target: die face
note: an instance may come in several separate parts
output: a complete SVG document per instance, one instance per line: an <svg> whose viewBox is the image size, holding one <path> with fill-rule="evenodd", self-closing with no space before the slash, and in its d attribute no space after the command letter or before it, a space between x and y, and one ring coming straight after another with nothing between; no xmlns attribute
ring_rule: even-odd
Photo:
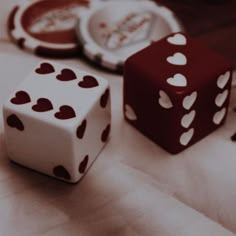
<svg viewBox="0 0 236 236"><path fill-rule="evenodd" d="M71 133L57 127L51 125L44 121L36 120L26 114L21 113L17 114L6 108L4 108L4 116L5 136L8 153L9 158L15 162L42 173L53 176L53 170L55 166L64 166L64 168L70 174L70 178L63 179L66 181L72 181L72 169L74 162L73 158Z"/></svg>
<svg viewBox="0 0 236 236"><path fill-rule="evenodd" d="M184 34L177 33L168 37L136 54L126 61L124 75L124 112L126 120L135 127L152 140L157 143L170 153L177 154L206 136L224 123L226 118L228 109L232 77L231 67L226 60L214 52ZM167 55L175 55L173 58ZM204 58L199 56L204 54Z"/></svg>
<svg viewBox="0 0 236 236"><path fill-rule="evenodd" d="M223 125L226 120L228 109L230 97L230 93L231 85L231 79L230 81L223 90L221 89L216 90L216 83L209 84L209 85L202 88L197 94L196 100L193 96L194 92L189 94L184 97L187 98L193 97L186 104L181 113L180 112L181 116L177 115L174 117L178 117L177 122L172 125L172 130L175 130L175 139L171 139L167 144L165 148L167 151L171 145L171 151L174 155L184 150L188 147L194 144L208 135L215 130ZM216 102L220 94L220 103ZM193 104L191 107L187 104ZM209 93L209 91L213 91L213 93ZM190 101L195 101L194 103Z"/></svg>
<svg viewBox="0 0 236 236"><path fill-rule="evenodd" d="M109 138L111 126L110 103L110 95L108 96L110 90L108 88L104 93L99 101L98 100L93 109L88 113L86 117L78 126L74 135L73 145L74 155L78 157L76 167L77 174L77 178L81 178L83 175L93 163L96 159L99 153L107 142Z"/></svg>
<svg viewBox="0 0 236 236"><path fill-rule="evenodd" d="M226 119L227 115L230 96L230 93L224 91L230 91L231 83L231 78L229 82L223 90L219 89L216 93L208 93L215 90L216 82L203 88L197 93L194 92L181 96L180 102L173 100L173 107L167 109L166 107L161 106L158 100L158 93L151 90L151 89L155 90L152 86L148 92L137 90L137 82L134 90L134 86L127 81L125 82L124 95L124 113L127 121L138 129L145 135L169 152L173 154L177 154L206 136L219 127L223 125ZM221 102L221 106L216 105L216 99L219 93L222 97ZM141 86L140 87L145 88L145 86Z"/></svg>
<svg viewBox="0 0 236 236"><path fill-rule="evenodd" d="M152 81L156 86L164 89L168 94L177 93L188 93L215 81L215 78L221 73L225 71L230 71L231 67L224 57L223 57L199 42L195 40L183 33L177 33L166 37L130 57L126 62L126 65L131 67L134 63L135 68L139 68L140 73L145 73L147 79ZM178 35L184 37L185 44L179 44L170 43L170 39Z"/></svg>
<svg viewBox="0 0 236 236"><path fill-rule="evenodd" d="M110 90L108 87L101 97L91 109L82 122L77 124L76 129L67 129L52 125L46 121L41 121L23 113L15 113L7 107L4 107L5 135L9 152L8 154L11 160L32 169L50 176L55 177L67 182L76 183L81 179L95 160L101 150L108 140L110 132L111 117L110 112Z"/></svg>
<svg viewBox="0 0 236 236"><path fill-rule="evenodd" d="M70 183L76 183L81 179L95 159L109 138L111 118L110 111L110 89L108 84L105 80L97 78L87 73L52 63L40 63L40 64L35 70L19 87L8 99L3 108L6 144L10 159L20 164L37 171Z"/></svg>
<svg viewBox="0 0 236 236"><path fill-rule="evenodd" d="M26 113L34 118L45 120L50 123L62 127L68 126L73 127L77 125L77 123L84 119L85 116L100 97L108 86L107 81L101 78L89 74L83 71L58 64L46 62L41 62L35 69L12 94L5 105L16 112Z"/></svg>
<svg viewBox="0 0 236 236"><path fill-rule="evenodd" d="M179 112L179 108L181 104L181 101L176 101L171 98L161 90L155 87L150 83L145 83L145 80L141 79L140 80L138 76L134 76L127 71L125 71L124 86L124 116L128 122L139 130L146 136L156 143L157 143L165 149L169 151L169 144L172 139L172 143L171 147L173 148L173 137L175 137L177 133L181 133L181 126L176 125L176 121L181 120L181 113ZM131 78L135 78L134 80Z"/></svg>

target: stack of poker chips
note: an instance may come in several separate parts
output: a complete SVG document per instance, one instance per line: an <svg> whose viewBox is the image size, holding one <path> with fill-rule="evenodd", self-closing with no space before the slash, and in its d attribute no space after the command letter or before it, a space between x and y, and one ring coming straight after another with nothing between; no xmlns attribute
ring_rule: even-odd
<svg viewBox="0 0 236 236"><path fill-rule="evenodd" d="M20 48L25 49L37 55L49 57L58 58L81 56L84 53L87 58L105 68L114 71L122 72L124 62L129 56L165 36L174 32L182 31L181 25L172 12L167 8L150 1L143 1L135 0L119 1L113 0L109 1L95 0L97 1L81 0L59 0L55 1L49 0L38 0L33 2L27 1L15 7L10 14L8 22L8 31L11 37Z"/></svg>

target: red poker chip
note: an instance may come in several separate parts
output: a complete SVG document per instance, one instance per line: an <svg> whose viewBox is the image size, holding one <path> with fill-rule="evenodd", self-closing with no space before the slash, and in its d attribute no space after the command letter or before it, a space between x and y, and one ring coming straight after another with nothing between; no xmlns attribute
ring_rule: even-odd
<svg viewBox="0 0 236 236"><path fill-rule="evenodd" d="M8 31L11 37L18 46L23 49L26 49L38 55L54 57L65 57L77 55L80 48L78 45L74 28L81 8L85 8L89 5L89 0L37 0L39 1L28 2L26 1L13 9L9 16L8 23Z"/></svg>

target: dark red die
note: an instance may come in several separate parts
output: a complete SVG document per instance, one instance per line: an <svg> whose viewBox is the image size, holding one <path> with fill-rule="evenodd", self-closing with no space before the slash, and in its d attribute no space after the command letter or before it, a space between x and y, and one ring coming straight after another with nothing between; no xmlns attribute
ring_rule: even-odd
<svg viewBox="0 0 236 236"><path fill-rule="evenodd" d="M144 134L172 154L176 154L180 152L201 139L223 124L226 118L228 109L232 76L232 70L231 66L227 60L212 50L185 34L181 33L175 33L155 43L130 57L125 63L124 74L124 111L126 120L138 129Z"/></svg>

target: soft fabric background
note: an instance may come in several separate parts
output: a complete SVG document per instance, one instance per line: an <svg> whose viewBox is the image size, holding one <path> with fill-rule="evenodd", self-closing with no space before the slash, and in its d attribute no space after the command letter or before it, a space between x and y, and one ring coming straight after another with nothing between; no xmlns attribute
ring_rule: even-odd
<svg viewBox="0 0 236 236"><path fill-rule="evenodd" d="M56 180L44 176L10 163L7 158L4 142L2 119L1 117L0 122L0 235L13 236L17 235L28 236L36 235L49 236L62 236L66 235L77 236L104 236L108 235L131 236L135 235L160 236L228 236L236 234L236 171L236 144L231 142L230 138L236 130L236 113L232 111L236 104L235 88L232 92L230 112L226 125L186 151L176 156L169 155L130 126L123 120L122 111L122 77L98 69L80 59L73 59L69 60L60 60L60 62L93 72L105 77L111 83L112 93L112 135L108 144L83 180L78 185L68 185ZM13 0L7 2L0 0L0 101L1 105L8 95L41 59L18 49L9 41L5 29L5 21L9 10L13 4Z"/></svg>

